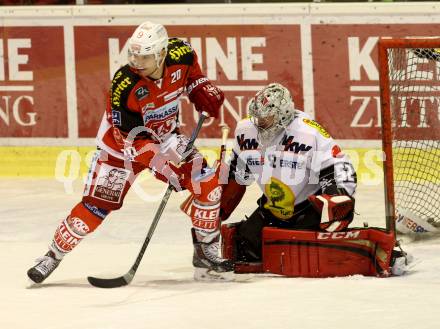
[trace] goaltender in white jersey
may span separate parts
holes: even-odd
[[[334,178],[338,188],[343,190],[344,194],[354,197],[356,186],[356,173],[349,159],[326,131],[307,114],[298,110],[294,110],[293,119],[283,132],[274,136],[267,146],[262,141],[257,128],[250,118],[240,121],[236,127],[233,151],[237,160],[236,180],[247,185],[254,181],[258,183],[266,198],[264,208],[269,210],[273,215],[281,220],[287,220],[292,217],[295,211],[295,206],[307,201],[310,195],[318,193],[330,181]],[[334,177],[327,177],[334,173]]]
[[[357,180],[355,171],[350,161],[326,130],[302,111],[296,110],[289,91],[280,84],[272,83],[261,90],[252,100],[249,107],[249,117],[238,123],[235,131],[233,152],[229,168],[228,184],[224,188],[222,199],[221,214],[222,220],[226,220],[241,200],[247,186],[254,182],[258,183],[263,193],[262,197],[258,200],[258,207],[250,217],[237,226],[238,260],[255,261],[261,259],[261,231],[264,226],[321,231],[338,231],[346,229],[354,215],[354,198]]]
[[[262,229],[267,226],[290,229],[334,232],[346,230],[354,215],[355,193],[357,181],[356,173],[350,161],[326,130],[302,111],[296,110],[289,91],[280,84],[273,83],[261,89],[251,101],[249,107],[249,117],[238,124],[235,131],[233,152],[228,173],[228,182],[224,187],[221,203],[221,219],[226,220],[241,200],[247,186],[253,182],[257,182],[263,191],[262,197],[257,201],[258,207],[247,219],[234,224],[233,259],[236,265],[262,261]],[[400,250],[393,250],[390,263],[394,276],[404,273],[409,262],[409,255]]]

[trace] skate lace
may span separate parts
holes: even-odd
[[[36,265],[36,268],[45,274],[50,272],[57,267],[56,266],[60,262],[48,256],[44,256],[39,258],[35,261],[39,264]]]
[[[224,260],[220,257],[219,256],[219,243],[210,243],[212,244],[202,245],[202,249],[204,254],[206,258],[212,262],[216,263],[220,263]]]

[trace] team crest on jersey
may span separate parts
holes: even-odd
[[[112,167],[105,164],[102,164],[99,172],[96,186],[93,192],[92,196],[109,202],[118,203],[120,202],[125,185],[129,175],[129,171],[128,170]]]
[[[149,93],[149,89],[143,86],[135,90],[135,95],[138,100],[141,100],[149,96],[150,92]]]
[[[294,141],[294,136],[289,136],[285,135],[282,141],[282,145],[284,146],[284,151],[289,151],[294,153],[297,154],[301,152],[305,153],[312,149],[312,146],[307,145]]]
[[[270,182],[265,185],[265,194],[268,200],[264,206],[264,208],[269,210],[274,216],[282,220],[286,220],[292,217],[294,210],[295,196],[291,189],[285,184],[279,180],[271,176]]]
[[[244,137],[246,136],[243,134],[239,135],[241,136],[236,136],[237,142],[240,148],[240,150],[252,150],[257,149],[259,145],[257,140],[255,138],[249,139],[245,139]]]
[[[326,138],[330,138],[330,134],[319,124],[316,121],[308,119],[303,119],[303,122],[310,126],[311,127],[317,130],[322,136]]]

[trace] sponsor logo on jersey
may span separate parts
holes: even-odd
[[[255,157],[248,157],[246,160],[246,164],[249,166],[260,166],[264,165],[264,158],[262,157],[257,158]]]
[[[145,124],[149,122],[150,121],[160,121],[170,116],[174,115],[178,112],[179,106],[178,101],[174,101],[170,103],[151,111],[146,111],[143,116],[144,122]]]
[[[120,100],[122,91],[129,87],[132,83],[132,80],[131,82],[130,77],[126,77],[116,85],[116,88],[112,88],[112,104],[116,106],[120,106]],[[116,84],[116,82],[118,74],[113,81],[114,84]]]
[[[303,119],[303,122],[310,126],[311,127],[317,130],[322,136],[326,138],[330,138],[330,134],[319,124],[316,121],[308,119]]]
[[[80,242],[83,237],[81,234],[77,233],[75,228],[71,226],[73,225],[78,226],[80,220],[83,224],[79,225],[84,229],[88,228],[86,234],[89,230],[88,226],[80,219],[76,217],[72,219],[70,215],[60,224],[55,233],[54,241],[51,246],[55,246],[60,252],[66,253],[70,251]]]
[[[284,151],[289,151],[294,153],[307,152],[311,149],[312,149],[312,146],[310,146],[294,141],[294,136],[289,136],[285,135],[283,139],[282,144],[284,147]]]
[[[246,150],[257,149],[259,145],[256,139],[255,138],[249,139],[245,139],[244,136],[246,135],[242,134],[241,135],[236,137],[237,138],[237,142],[240,148],[240,150]]]
[[[103,200],[115,203],[119,203],[126,183],[126,181],[129,175],[129,171],[127,170],[116,168],[103,164],[98,175],[97,184],[93,192],[92,196]]]
[[[265,194],[268,200],[264,206],[264,208],[269,210],[274,216],[282,220],[286,220],[292,217],[294,210],[295,196],[292,190],[285,184],[279,180],[271,176],[270,183],[265,185]]]
[[[75,233],[80,235],[84,235],[90,232],[90,228],[89,227],[81,218],[77,217],[73,217],[69,216],[67,219],[67,222],[69,226],[74,232]]]
[[[297,162],[297,161],[282,159],[280,159],[280,167],[285,167],[293,169],[302,169],[302,163]]]
[[[138,100],[141,100],[149,96],[150,92],[149,93],[149,89],[143,86],[135,90],[135,95]]]
[[[357,231],[337,232],[322,232],[318,233],[317,239],[323,239],[321,240],[332,239],[355,239],[359,237],[360,233],[361,232],[357,230]]]
[[[169,50],[169,54],[172,60],[177,61],[183,56],[193,51],[191,47],[188,43],[183,43],[182,45],[174,48],[172,48]]]
[[[193,217],[194,218],[205,220],[214,220],[218,218],[219,216],[220,210],[219,206],[218,208],[212,209],[206,209],[208,210],[196,208],[194,212]]]
[[[95,206],[85,202],[82,204],[90,211],[94,214],[102,219],[103,219],[108,215],[108,211],[99,208]]]
[[[121,113],[120,111],[112,110],[112,121],[113,125],[120,126],[121,126]]]

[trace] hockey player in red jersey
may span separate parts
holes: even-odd
[[[357,181],[356,173],[349,159],[325,129],[303,112],[295,109],[290,93],[285,87],[277,83],[273,83],[261,89],[251,101],[249,107],[249,117],[239,122],[235,130],[233,152],[229,170],[228,184],[224,186],[221,204],[221,220],[226,220],[239,203],[247,186],[254,182],[260,185],[263,195],[258,201],[258,207],[246,220],[234,225],[234,256],[236,261],[251,262],[259,262],[262,258],[262,231],[264,227],[322,232],[329,234],[346,230],[354,216],[355,193]],[[393,264],[401,264],[404,258],[402,253],[393,252]],[[396,267],[392,269],[396,273],[402,270]]]
[[[172,184],[176,190],[188,189],[194,196],[191,213],[194,248],[193,264],[195,268],[195,279],[209,278],[209,272],[214,271],[217,277],[227,276],[232,270],[232,263],[218,256],[219,226],[219,212],[221,192],[216,171],[208,167],[201,154],[195,149],[190,150],[189,154],[183,154],[189,140],[179,132],[178,114],[180,97],[186,92],[198,112],[205,112],[216,119],[224,99],[222,91],[215,86],[203,75],[195,52],[188,43],[176,38],[168,38],[167,31],[162,25],[144,21],[134,32],[128,42],[128,64],[120,68],[113,76],[106,109],[97,136],[98,149],[92,161],[82,200],[59,225],[46,255],[36,260],[37,264],[28,271],[29,278],[38,284],[50,275],[66,254],[70,252],[78,243],[97,228],[111,211],[121,208],[124,198],[136,176],[144,169],[150,169],[158,179]]]

